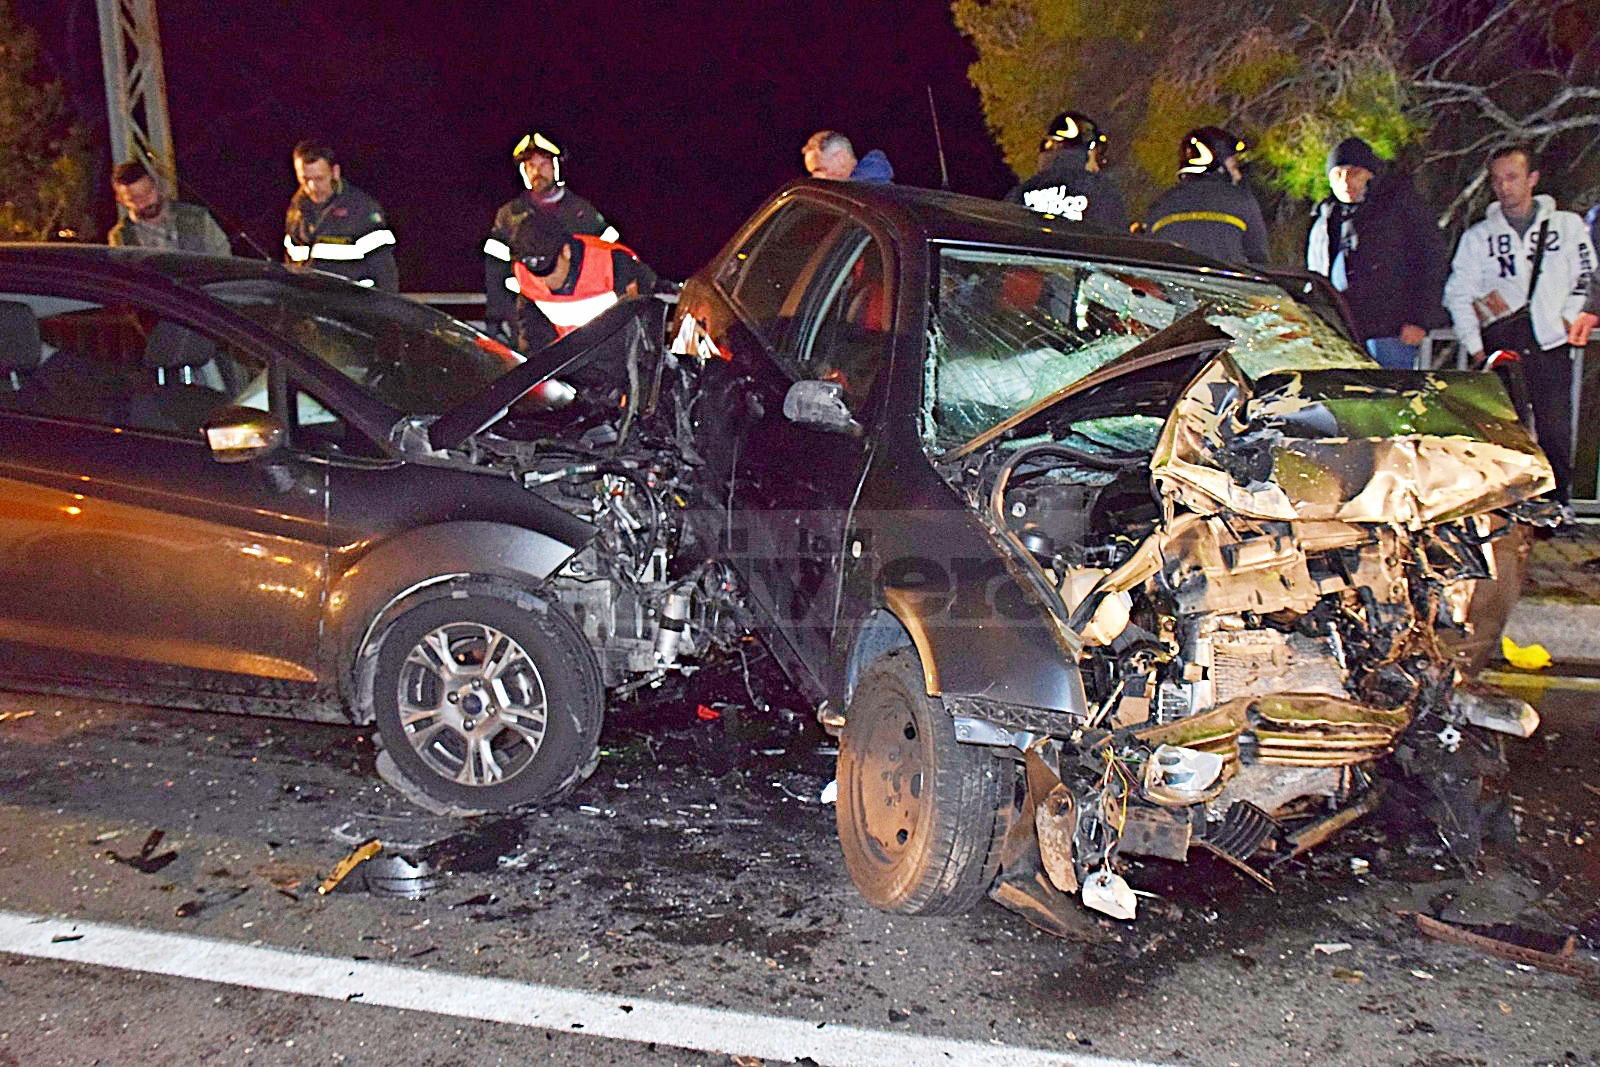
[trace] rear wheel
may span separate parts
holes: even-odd
[[[538,599],[519,604],[477,593],[432,599],[405,612],[385,631],[373,669],[374,721],[395,769],[408,785],[444,807],[465,810],[501,810],[559,800],[575,788],[593,766],[603,713],[603,700],[597,664],[579,629],[558,607]]]
[[[853,882],[870,904],[883,910],[907,914],[951,914],[966,911],[982,899],[998,870],[999,813],[1011,778],[1011,765],[981,748],[956,743],[952,719],[938,700],[925,694],[921,666],[913,650],[899,650],[875,662],[865,673],[849,706],[840,744],[836,824],[844,859]]]

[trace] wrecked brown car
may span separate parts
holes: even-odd
[[[768,645],[840,738],[836,824],[849,873],[871,904],[904,914],[961,911],[989,895],[1061,934],[1084,928],[1074,896],[1105,915],[1133,919],[1136,899],[1118,871],[1133,854],[1182,861],[1197,847],[1223,856],[1257,879],[1373,808],[1391,770],[1423,783],[1453,849],[1476,849],[1474,756],[1488,751],[1482,728],[1526,737],[1538,722],[1528,706],[1464,686],[1474,652],[1496,637],[1519,573],[1521,528],[1547,519],[1551,470],[1492,374],[1381,371],[1348,337],[1340,321],[1267,278],[1226,270],[1166,245],[1055,233],[1052,218],[944,193],[800,182],[777,195],[684,291],[670,332],[685,380],[709,533],[733,566]]]

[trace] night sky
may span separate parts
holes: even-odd
[[[937,187],[940,178],[925,88],[934,87],[954,189],[997,196],[1013,181],[984,127],[978,100],[965,75],[974,52],[954,29],[944,0],[878,0],[850,3],[687,0],[638,8],[589,2],[476,4],[157,0],[180,178],[229,225],[241,225],[269,252],[281,249],[283,212],[294,189],[289,150],[301,137],[318,136],[339,150],[345,176],[384,203],[397,234],[402,289],[457,290],[481,288],[481,244],[497,206],[520,189],[508,152],[520,133],[536,127],[563,144],[568,187],[594,202],[643,258],[667,276],[685,277],[709,259],[754,206],[801,169],[799,147],[812,130],[832,126],[850,135],[860,153],[881,146],[904,183]],[[44,49],[101,149],[101,233],[115,218],[105,181],[109,163],[95,0],[13,0],[18,14],[40,32]]]

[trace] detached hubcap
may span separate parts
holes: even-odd
[[[545,740],[549,709],[543,680],[531,657],[514,639],[492,627],[476,623],[451,623],[433,629],[414,644],[400,672],[397,695],[401,722],[413,751],[437,774],[464,786],[488,786],[507,780],[531,765]]]

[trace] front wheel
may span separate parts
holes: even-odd
[[[429,600],[405,612],[386,630],[377,653],[372,685],[375,725],[395,768],[407,784],[446,808],[477,811],[501,810],[556,801],[571,792],[593,766],[603,714],[603,696],[597,663],[577,626],[557,607],[539,599],[525,607],[494,596],[475,593]]]
[[[845,863],[855,885],[868,902],[879,909],[906,914],[956,914],[977,905],[998,872],[1002,809],[1013,766],[981,749],[956,742],[953,721],[940,702],[926,694],[917,654],[910,649],[891,653],[868,667],[849,706],[840,744],[836,824]]]

